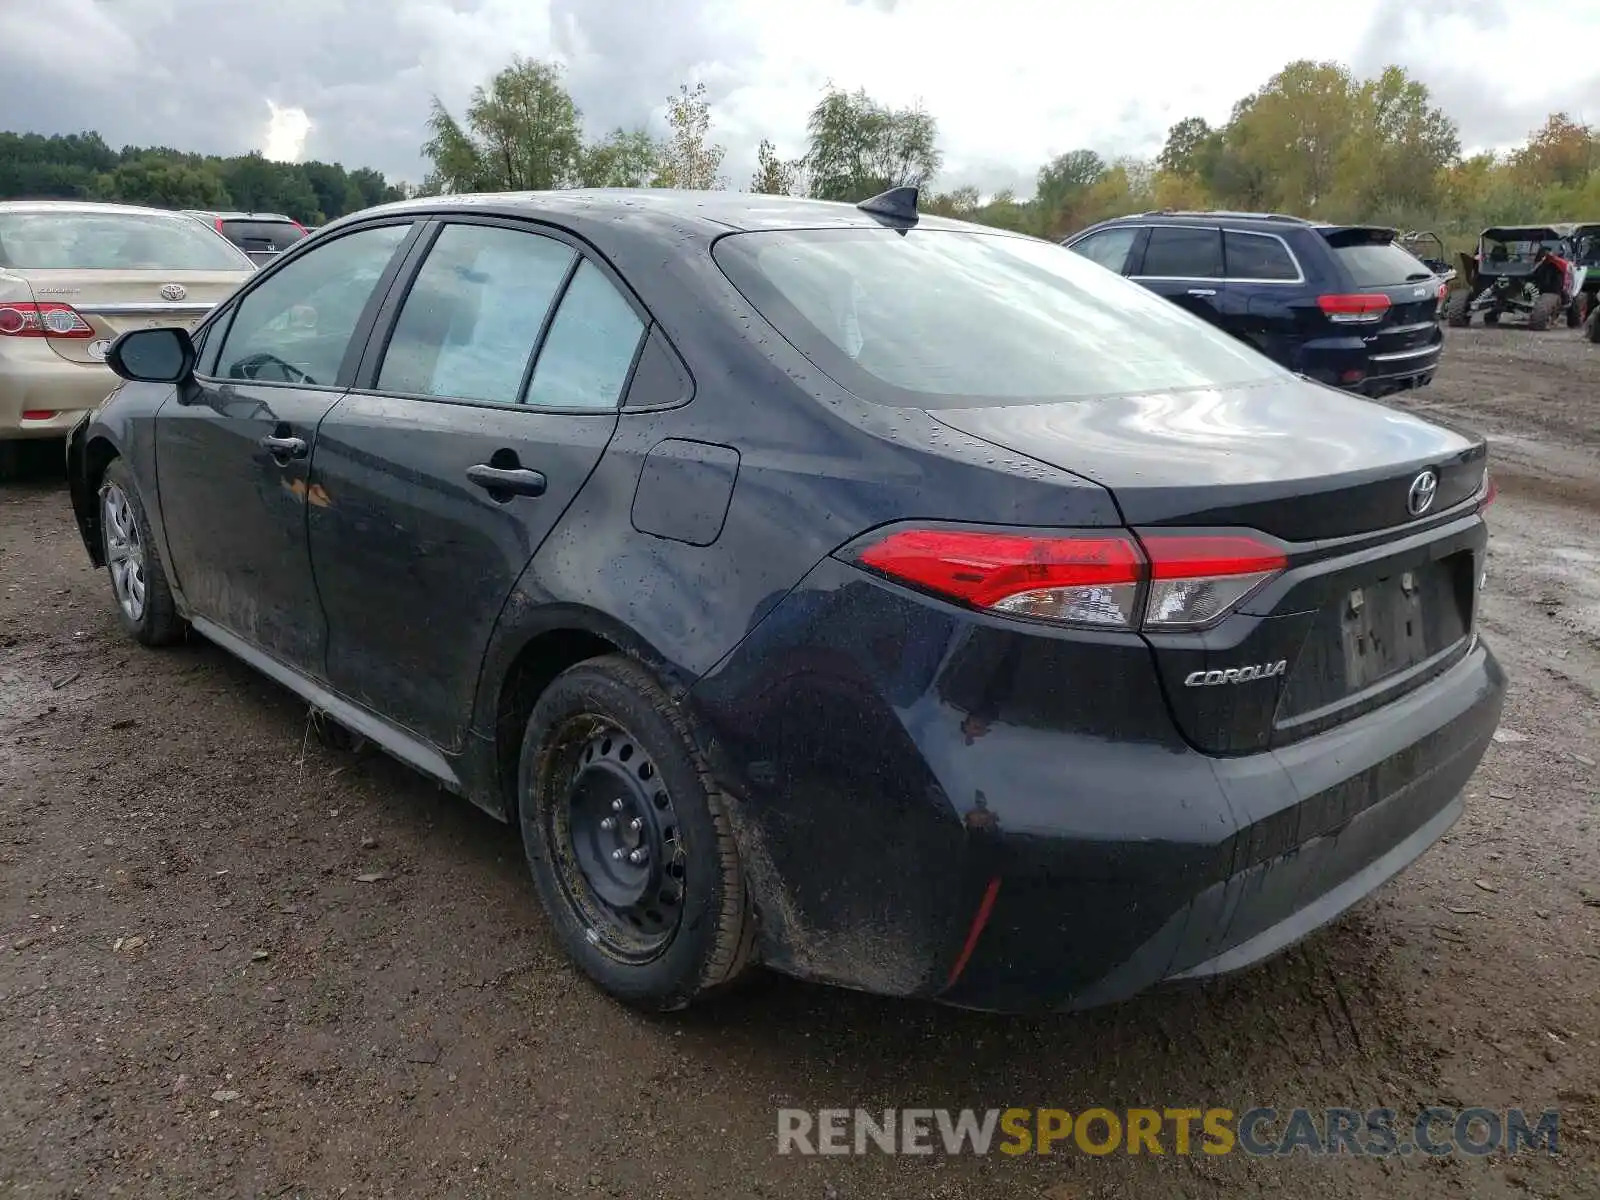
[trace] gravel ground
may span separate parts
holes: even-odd
[[[605,1001],[565,964],[537,907],[514,834],[381,756],[325,749],[309,734],[303,705],[206,644],[146,652],[119,635],[104,576],[89,569],[48,458],[36,478],[0,491],[0,1193],[22,1196],[482,1196],[1046,1198],[1276,1196],[1600,1197],[1600,431],[1600,350],[1567,331],[1454,330],[1439,381],[1402,405],[1491,433],[1503,493],[1495,507],[1485,631],[1513,677],[1502,733],[1469,787],[1468,813],[1441,845],[1342,920],[1265,966],[1205,988],[1165,993],[1079,1017],[1018,1021],[886,1001],[764,977],[706,1010],[671,1019],[642,1018]],[[1562,1155],[1411,1160],[1142,1156],[800,1158],[775,1154],[776,1109],[786,1107],[1188,1105],[1560,1107]]]

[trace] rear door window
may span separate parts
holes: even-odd
[[[1275,236],[1232,230],[1224,232],[1224,247],[1227,277],[1232,280],[1249,281],[1293,282],[1299,278],[1300,273],[1294,260],[1284,243]]]
[[[439,235],[404,301],[380,370],[376,388],[385,392],[513,405],[519,402],[535,348],[547,316],[577,256],[562,242],[523,229],[451,223]]]
[[[549,408],[602,409],[615,407],[633,364],[645,326],[626,299],[594,264],[585,260],[574,275],[539,352],[525,403]]]
[[[1221,278],[1223,274],[1223,256],[1221,230],[1217,228],[1168,226],[1152,228],[1139,275],[1148,278],[1199,279]]]

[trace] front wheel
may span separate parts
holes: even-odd
[[[1445,320],[1450,327],[1464,328],[1470,325],[1471,317],[1470,305],[1472,297],[1469,291],[1461,290],[1451,294],[1445,304]]]
[[[1567,313],[1568,327],[1573,328],[1580,328],[1584,326],[1589,314],[1591,303],[1589,295],[1585,292],[1580,292],[1574,296]]]
[[[156,646],[174,643],[184,637],[184,624],[177,611],[151,531],[150,525],[131,472],[121,458],[109,464],[100,487],[100,521],[106,565],[121,624],[130,635],[145,645]]]
[[[749,963],[755,925],[724,798],[713,782],[691,733],[688,716],[638,663],[617,654],[580,663],[559,675],[539,698],[525,730],[519,769],[519,815],[529,866],[546,912],[569,955],[601,988],[628,1004],[655,1012],[683,1008],[704,993],[730,983]]]

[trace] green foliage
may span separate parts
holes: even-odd
[[[578,176],[581,187],[641,187],[649,185],[658,172],[662,156],[662,148],[646,129],[624,129],[619,127],[600,141],[585,148],[579,157]]]
[[[167,208],[237,209],[281,212],[305,223],[317,223],[402,197],[401,189],[388,183],[380,173],[365,168],[350,172],[337,164],[271,162],[256,154],[226,158],[188,153],[165,147],[126,147],[119,152],[111,150],[97,133],[49,136],[0,132],[0,198],[107,200]]]
[[[725,152],[724,146],[709,143],[710,117],[705,85],[699,82],[692,90],[686,85],[681,86],[677,95],[667,98],[667,121],[672,133],[661,152],[654,183],[658,187],[706,190],[727,186],[725,181],[718,175]]]
[[[937,121],[921,107],[893,109],[873,101],[863,89],[850,93],[830,87],[811,113],[808,122],[809,145],[805,163],[810,176],[809,193],[813,198],[856,202],[897,186],[923,186],[936,174],[943,159],[937,145]]]
[[[785,160],[778,155],[776,147],[770,140],[763,138],[758,147],[758,167],[752,178],[749,190],[755,193],[782,195],[793,195],[801,187],[805,159]]]
[[[458,122],[435,96],[429,126],[430,138],[422,150],[434,163],[429,179],[439,192],[465,192],[541,190],[568,187],[577,181],[583,150],[580,123],[581,115],[563,85],[560,66],[518,57],[491,79],[487,87],[475,88],[463,122]]]

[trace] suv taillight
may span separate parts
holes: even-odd
[[[46,302],[42,303],[15,303],[0,305],[0,336],[81,339],[95,336],[95,331],[72,306],[64,303]]]
[[[1380,322],[1390,309],[1390,300],[1383,294],[1323,294],[1318,297],[1318,306],[1331,322],[1342,324],[1364,324]]]
[[[1198,534],[1083,531],[1032,534],[935,527],[892,530],[853,548],[846,556],[856,564],[904,585],[977,609],[1062,624],[1108,629],[1171,631],[1201,629],[1217,622],[1288,564],[1282,549],[1252,533]]]

